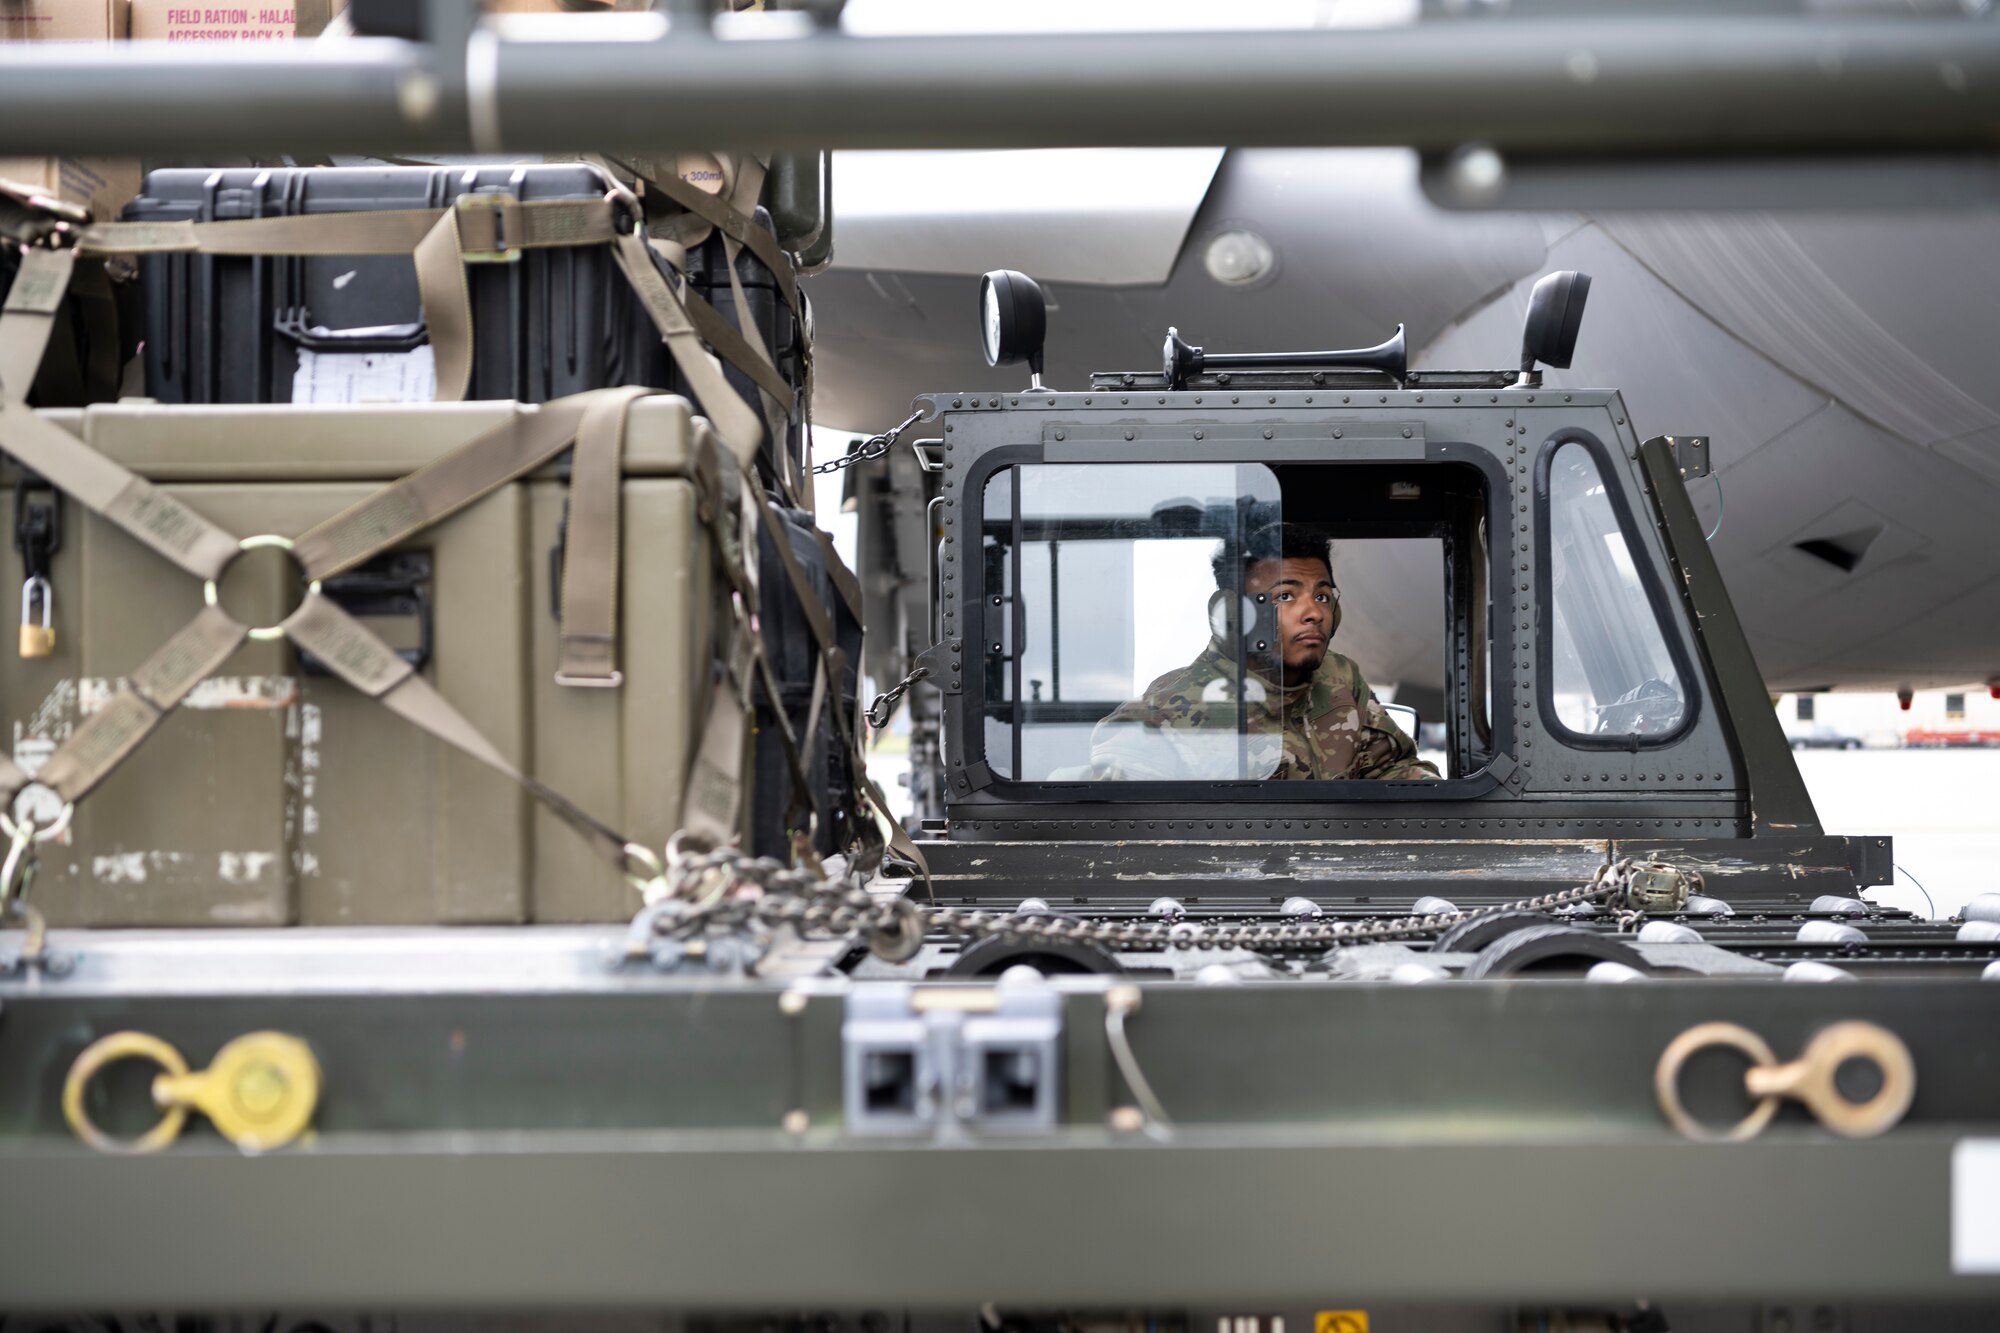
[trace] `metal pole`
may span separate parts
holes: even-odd
[[[463,105],[445,105],[423,45],[387,39],[357,39],[336,44],[261,45],[255,49],[144,42],[94,46],[17,43],[0,48],[0,153],[16,155],[71,153],[191,156],[263,150],[307,155],[333,151],[439,151],[468,142]]]
[[[1437,153],[1477,140],[1520,155],[1907,152],[1991,152],[2000,120],[2000,24],[1968,19],[1608,19],[1437,23],[1364,31],[862,38],[823,34],[755,41],[656,36],[639,40],[513,41],[489,24],[461,52],[440,48],[438,66],[465,58],[464,102],[432,67],[430,48],[382,38],[249,51],[131,43],[73,49],[20,43],[0,50],[0,153],[156,153],[634,149],[672,145],[845,148],[1160,145],[1405,145]]]

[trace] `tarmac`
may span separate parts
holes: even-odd
[[[1808,751],[1795,752],[1824,829],[1833,834],[1891,834],[1899,872],[1894,885],[1867,890],[1867,898],[1932,916],[1918,882],[1935,903],[1935,916],[1949,917],[1979,892],[2000,891],[2000,749]]]

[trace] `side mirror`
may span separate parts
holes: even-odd
[[[1540,279],[1532,290],[1524,325],[1521,367],[1522,385],[1539,384],[1538,364],[1567,369],[1572,362],[1591,281],[1590,275],[1577,271],[1558,271]]]
[[[995,367],[1027,361],[1031,374],[1030,389],[1041,390],[1046,328],[1046,300],[1040,286],[1025,274],[1010,269],[987,272],[981,279],[980,308],[983,347],[988,364]]]
[[[1420,717],[1417,709],[1409,705],[1390,703],[1380,705],[1383,709],[1413,742],[1420,743],[1419,729]]]

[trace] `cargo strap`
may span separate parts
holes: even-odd
[[[622,683],[617,651],[618,593],[621,535],[621,483],[625,420],[631,404],[649,391],[635,387],[611,391],[585,412],[572,455],[567,536],[564,546],[558,664],[555,679],[560,685],[614,687]]]
[[[479,193],[460,196],[451,207],[205,221],[97,223],[81,231],[75,248],[85,254],[193,253],[214,256],[307,255],[410,255],[414,262],[422,307],[436,366],[436,401],[463,401],[469,391],[473,359],[473,324],[466,264],[512,262],[525,250],[607,244],[619,234],[622,219],[628,230],[638,227],[638,210],[614,198],[522,201],[506,194]]]
[[[724,650],[724,667],[710,711],[697,764],[699,781],[690,779],[682,826],[716,846],[723,845],[712,830],[735,828],[741,789],[740,767],[754,714],[755,687],[760,684],[771,703],[771,724],[778,736],[792,783],[784,818],[796,856],[813,859],[810,838],[814,808],[810,798],[811,778],[805,764],[813,726],[801,737],[792,727],[782,693],[750,609],[760,605],[760,561],[755,557],[756,512],[763,511],[760,484],[752,469],[739,463],[730,467],[707,428],[697,434],[695,481],[705,528],[711,535],[716,563],[730,587],[733,632]],[[824,655],[814,683],[814,719],[831,677]],[[734,781],[723,781],[720,767],[709,760],[732,756],[739,767]],[[725,511],[735,519],[733,526],[719,521]],[[780,546],[782,560],[792,560],[788,546]],[[774,543],[786,540],[782,530],[773,532]]]
[[[856,833],[860,843],[856,866],[869,873],[880,863],[883,840],[882,824],[886,824],[888,846],[916,864],[929,888],[930,874],[925,857],[888,811],[886,797],[868,775],[860,748],[857,720],[838,707],[838,687],[847,667],[846,656],[837,643],[831,620],[791,549],[784,528],[773,506],[767,502],[758,505],[759,517],[768,531],[819,650],[821,667],[835,701],[833,733],[857,786],[879,812],[881,821],[865,817],[857,821]],[[858,605],[858,584],[823,535],[820,542],[826,553],[831,580],[852,609]],[[817,708],[807,730],[817,724]]]
[[[610,199],[523,200],[491,193],[463,195],[451,208],[390,210],[202,221],[96,223],[80,230],[75,247],[87,254],[193,253],[214,256],[355,255],[408,255],[447,218],[455,219],[468,256],[506,261],[514,250],[604,244],[618,233],[620,207]]]
[[[751,330],[749,338],[739,331],[708,301],[685,280],[679,294],[688,320],[699,339],[707,344],[721,360],[743,372],[756,386],[764,412],[765,426],[774,445],[784,439],[790,422],[793,388],[778,372],[762,342],[746,302],[731,256],[730,261],[735,306]],[[648,246],[676,270],[685,273],[685,250],[677,242],[651,239]],[[786,469],[773,468],[787,501],[800,508],[798,481]]]
[[[710,375],[704,340],[753,380],[765,399],[766,424],[777,441],[789,416],[790,389],[757,343],[730,250],[730,272],[738,309],[754,335],[747,340],[694,292],[675,293],[651,262],[636,262],[644,243],[638,201],[620,189],[600,199],[525,201],[492,192],[462,195],[451,208],[396,210],[207,221],[99,223],[79,232],[75,249],[83,254],[326,255],[412,255],[423,313],[436,366],[436,401],[463,401],[470,389],[474,336],[467,263],[509,262],[530,249],[617,244],[612,252],[702,405],[734,449],[755,451],[756,417],[740,405],[719,369]],[[768,235],[751,226],[752,250],[771,267],[795,312],[798,304],[789,264]]]
[[[643,234],[618,235],[611,248],[615,260],[656,327],[688,385],[723,442],[745,467],[752,466],[764,429],[753,410],[731,389],[717,359],[705,348],[681,295],[663,276],[653,258],[653,251]]]
[[[576,831],[595,851],[622,869],[630,867],[630,845],[625,838],[557,792],[518,769],[399,654],[330,599],[315,590],[281,626],[298,647],[311,652],[342,680],[423,730],[510,778]]]
[[[791,266],[771,235],[755,225],[752,216],[739,211],[724,197],[709,194],[668,172],[658,177],[647,177],[647,189],[657,189],[671,200],[752,252],[772,271],[783,297],[795,316],[803,320],[802,308]]]
[[[319,591],[321,577],[352,567],[562,452],[588,423],[592,471],[584,503],[603,509],[601,470],[608,449],[614,515],[624,412],[646,389],[619,389],[584,394],[519,415],[313,530],[303,550],[287,541],[312,584],[301,606],[276,629],[344,680],[429,733],[512,778],[628,874],[636,852],[656,874],[659,861],[515,766],[393,650]],[[216,602],[215,581],[246,544],[152,485],[30,411],[22,400],[50,333],[49,306],[59,304],[78,253],[70,248],[24,264],[29,286],[0,309],[0,352],[20,381],[18,390],[0,390],[0,447],[207,584],[208,605],[132,674],[107,706],[90,715],[44,762],[34,777],[71,804],[89,793],[144,741],[199,682],[221,666],[253,632],[228,615]],[[607,596],[599,584],[616,581],[616,534],[606,559],[586,543],[582,616],[616,617],[615,587]],[[0,805],[10,805],[28,778],[16,764],[0,766]],[[439,215],[430,237],[449,227],[455,249],[464,248],[460,208]],[[602,635],[606,648],[615,654],[615,639]]]
[[[547,405],[473,441],[375,497],[316,529],[310,549],[293,548],[315,586],[279,630],[350,684],[427,732],[507,775],[584,836],[591,846],[625,871],[633,865],[631,848],[616,832],[514,766],[394,651],[316,588],[321,575],[347,568],[446,516],[567,448],[585,418],[615,402],[621,410],[644,391],[605,390]],[[10,453],[189,572],[212,582],[242,547],[237,539],[15,401],[0,400],[0,443]],[[70,803],[79,800],[104,780],[198,684],[231,656],[251,632],[212,602],[131,675],[108,705],[87,717],[33,777]],[[10,804],[28,778],[16,765],[0,767],[0,805]]]
[[[626,414],[633,402],[653,392],[638,386],[580,394],[526,411],[308,531],[294,542],[294,553],[308,579],[323,579],[348,570],[547,462],[574,443],[569,494],[570,514],[562,580],[560,649],[556,680],[567,686],[616,686],[623,682],[617,663],[617,591],[620,545],[620,487]]]
[[[25,400],[39,370],[78,256],[72,250],[51,250],[39,247],[22,250],[19,268],[0,314],[0,395]]]
[[[745,244],[735,235],[740,228],[761,239],[755,252],[779,284],[798,327],[804,329],[803,305],[792,282],[791,266],[766,233],[754,223],[768,168],[766,160],[753,155],[725,153],[715,156],[723,178],[721,194],[709,194],[688,184],[676,171],[667,173],[678,190],[692,190],[711,203],[702,216],[713,216],[715,206],[725,204],[738,227],[720,227],[704,220],[705,231],[720,231],[737,324],[734,328],[689,284],[684,298],[698,331],[716,352],[755,383],[773,450],[773,473],[792,507],[810,509],[810,495],[804,493],[804,477],[791,468],[778,466],[778,451],[790,427],[795,395],[792,386],[778,373],[744,290],[737,263]],[[665,251],[684,273],[684,245],[694,237],[685,235],[655,243],[655,248]],[[634,170],[631,174],[658,185],[659,180]],[[611,170],[610,159],[602,159],[607,170]],[[678,196],[662,187],[670,199]]]
[[[758,383],[774,458],[778,456],[786,439],[791,413],[792,391],[778,374],[743,288],[737,264],[744,246],[725,230],[723,244],[732,296],[741,331],[746,335],[752,357],[740,367]],[[744,157],[737,162],[728,195],[732,211],[739,217],[753,220],[767,172],[766,162],[754,157]],[[774,471],[780,478],[787,494],[795,503],[802,478],[794,475],[791,467],[777,467],[774,460]],[[794,316],[804,325],[797,300],[791,300]],[[758,370],[768,373],[769,380],[759,377]],[[786,266],[773,267],[774,274]],[[773,390],[770,380],[780,386]]]
[[[761,680],[774,700],[780,698],[751,612],[758,604],[758,563],[754,548],[756,489],[743,484],[750,471],[733,456],[726,461],[711,428],[697,428],[693,473],[700,519],[711,540],[715,567],[727,585],[728,629],[723,635],[722,664],[685,791],[681,827],[712,848],[739,842],[743,775],[757,681]],[[780,708],[776,723],[794,782],[793,804],[787,808],[787,824],[797,821],[799,794],[807,780],[794,736]]]
[[[238,552],[238,540],[184,504],[96,451],[82,447],[74,436],[38,416],[12,394],[0,398],[0,447],[59,489],[112,522],[190,574],[202,579],[215,579]],[[14,321],[11,313],[0,325],[0,341],[6,341],[5,328]]]
[[[622,413],[644,390],[604,390],[545,405],[518,417],[519,428],[489,432],[383,493],[401,497],[383,506],[365,502],[299,539],[293,551],[312,579],[351,566],[459,509],[506,479],[556,455],[587,422],[594,432],[615,406]],[[754,560],[746,559],[743,534],[756,530],[744,509],[758,507],[740,462],[730,467],[706,427],[698,433],[697,461],[704,495],[721,497],[739,512],[726,515],[705,503],[704,519],[732,588],[731,665],[714,703],[688,784],[683,826],[719,845],[736,841],[752,670],[775,699],[779,695],[748,612],[757,595]],[[634,850],[619,834],[514,765],[390,647],[315,588],[278,629],[345,681],[435,737],[508,776],[583,836],[592,847],[623,870],[632,868]],[[157,728],[160,721],[241,645],[249,630],[212,604],[135,671],[109,705],[88,717],[34,776],[68,802],[82,799]],[[12,447],[21,435],[53,430],[67,441],[69,455],[56,470],[82,475],[73,460],[95,459],[107,473],[123,474],[122,468],[15,404],[1,404],[0,435]],[[795,738],[781,715],[778,725],[795,781],[794,804],[807,783]],[[17,766],[0,763],[0,805],[9,804],[29,779]],[[831,628],[815,598],[807,603],[816,635]],[[237,546],[229,535],[202,520],[204,536]],[[822,655],[822,666],[837,673],[843,660],[837,649]],[[803,591],[803,576],[786,545],[780,553]],[[446,478],[455,482],[459,494],[446,497]],[[384,513],[401,516],[400,523],[380,522]],[[837,709],[836,726],[851,734]]]
[[[410,217],[377,214],[176,224],[109,224],[87,230],[83,244],[34,263],[32,280],[0,317],[0,356],[27,388],[53,328],[47,306],[59,302],[79,252],[415,253],[443,389],[451,376],[444,347],[455,327],[439,311],[463,312],[464,374],[469,377],[470,315],[462,264],[476,248],[611,242],[617,259],[697,396],[720,407],[710,418],[737,466],[724,468],[706,429],[701,436],[712,493],[734,494],[741,516],[706,515],[732,592],[734,615],[727,671],[689,779],[684,826],[719,843],[735,841],[753,668],[775,700],[780,696],[751,617],[757,594],[754,557],[745,559],[744,535],[756,529],[744,511],[758,507],[753,466],[758,424],[701,345],[683,299],[661,275],[641,233],[592,234],[576,215],[541,228],[505,225],[517,200],[494,207],[420,211],[429,224],[418,238]],[[571,498],[587,511],[576,527],[585,549],[564,570],[565,650],[593,651],[595,665],[615,667],[617,479],[625,411],[644,389],[584,393],[525,412],[321,525],[290,545],[312,587],[298,609],[276,629],[351,685],[427,732],[512,778],[623,870],[653,857],[516,767],[385,643],[319,592],[319,582],[430,526],[576,444],[585,486]],[[0,386],[0,442],[15,457],[188,572],[213,583],[244,546],[225,530],[27,409],[14,390]],[[72,803],[103,781],[198,684],[230,657],[252,632],[214,604],[210,604],[138,669],[106,707],[88,717],[41,767],[35,778]],[[822,668],[836,685],[845,663],[787,542],[776,543],[822,649]],[[796,739],[780,707],[777,723],[795,783],[789,821],[796,821],[808,785]],[[30,778],[12,762],[0,762],[0,805],[10,804]],[[852,741],[854,724],[836,709],[836,724],[857,777],[866,780]]]
[[[308,579],[324,579],[351,568],[553,459],[572,443],[593,407],[614,400],[623,403],[638,395],[625,390],[596,390],[521,409],[514,417],[307,531],[295,541],[294,554]]]
[[[713,305],[690,287],[682,295],[686,310],[700,338],[711,345],[717,354],[751,378],[766,395],[777,400],[785,417],[789,417],[789,408],[784,405],[794,392],[792,386],[777,371],[762,341],[740,334]],[[749,320],[739,285],[736,296],[738,309]],[[663,243],[654,242],[654,249],[659,250]]]
[[[208,606],[132,673],[107,706],[88,716],[39,768],[34,779],[71,803],[81,799],[115,769],[203,679],[216,670],[242,645],[249,630],[216,606]]]
[[[773,446],[783,440],[792,415],[794,392],[770,357],[735,266],[743,244],[723,231],[725,260],[730,272],[730,291],[742,333],[690,284],[682,283],[682,298],[697,333],[725,360],[746,374],[756,385]],[[722,200],[756,235],[771,239],[754,222],[759,195],[764,189],[764,163],[758,157],[716,153],[725,189],[718,197],[688,185],[670,171],[674,184],[710,200]],[[695,244],[719,228],[698,218],[700,235],[670,226],[668,236],[655,237],[651,247],[684,275],[688,244]],[[584,158],[617,180],[634,180],[641,189],[661,185],[659,174],[650,174],[635,162],[624,162],[595,153]],[[792,267],[774,243],[755,251],[780,285],[790,281]],[[811,508],[800,499],[800,477],[772,467],[788,499],[798,508]],[[785,298],[803,327],[795,286]]]

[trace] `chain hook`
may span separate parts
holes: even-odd
[[[871,461],[885,457],[900,435],[925,416],[926,408],[920,407],[902,422],[886,431],[856,444],[846,455],[812,466],[811,473],[815,475],[831,474],[863,462]]]
[[[621,849],[628,865],[637,865],[638,873],[626,871],[627,882],[639,892],[646,903],[651,904],[668,892],[668,871],[673,849],[669,843],[669,861],[665,861],[645,845],[628,841]]]
[[[24,818],[10,829],[10,844],[3,864],[0,864],[0,904],[10,907],[24,896],[34,865],[35,826],[32,820]]]
[[[917,666],[888,692],[877,695],[866,710],[866,718],[873,729],[880,730],[888,727],[896,705],[913,685],[929,677],[929,667]]]

